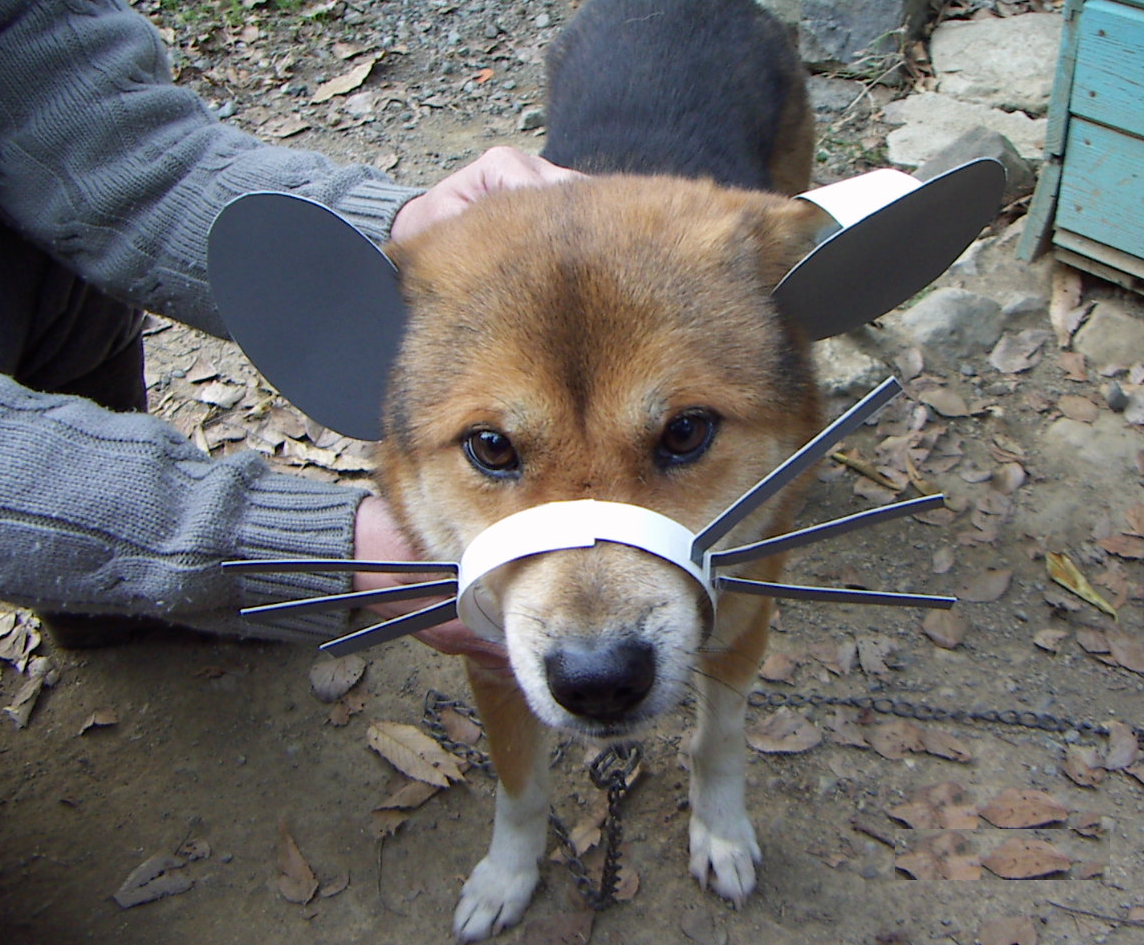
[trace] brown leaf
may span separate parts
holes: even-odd
[[[1068,809],[1043,791],[1010,787],[1004,790],[979,810],[980,815],[998,828],[1031,828],[1064,821],[1068,816]]]
[[[455,742],[471,746],[475,746],[481,737],[483,728],[471,718],[459,712],[451,706],[447,706],[440,711],[440,721],[450,739]]]
[[[397,831],[411,816],[408,812],[392,809],[379,809],[371,812],[371,825],[375,839],[381,840],[394,835]]]
[[[868,741],[877,753],[888,759],[899,760],[911,752],[919,752],[924,750],[921,731],[919,727],[904,719],[897,719],[892,721],[872,726],[867,736]]]
[[[100,709],[92,712],[85,721],[81,727],[79,734],[82,735],[93,728],[114,726],[118,724],[118,717],[113,711]]]
[[[319,104],[327,101],[336,96],[343,95],[361,86],[369,76],[377,58],[368,58],[359,63],[356,67],[344,74],[321,84],[317,89],[311,99],[311,104]]]
[[[379,804],[377,810],[386,810],[390,809],[407,810],[415,809],[441,790],[440,786],[413,779],[408,779]]]
[[[1121,667],[1140,674],[1144,674],[1144,639],[1119,632],[1109,631],[1105,635],[1112,656]]]
[[[1030,917],[1003,917],[989,920],[983,923],[976,934],[976,942],[980,945],[1037,945],[1038,940],[1036,924]]]
[[[938,810],[941,827],[950,830],[976,830],[980,825],[980,820],[975,806],[970,804],[944,806]]]
[[[368,745],[408,777],[441,787],[447,787],[450,781],[462,779],[463,775],[458,767],[456,758],[419,729],[402,723],[378,721],[371,724],[367,733]]]
[[[991,486],[1003,495],[1010,495],[1023,485],[1027,477],[1026,471],[1019,462],[1003,463],[991,474]]]
[[[963,585],[957,593],[958,597],[965,601],[981,603],[988,602],[993,602],[1001,598],[1008,590],[1013,574],[1012,569],[986,569]]]
[[[937,880],[942,878],[942,873],[937,858],[927,850],[918,851],[902,854],[895,857],[894,864],[896,869],[905,873],[915,880]]]
[[[1078,382],[1088,382],[1088,376],[1085,356],[1079,352],[1061,352],[1058,359],[1060,367],[1064,373],[1065,379]]]
[[[890,809],[886,812],[889,817],[911,829],[934,829],[939,828],[941,824],[938,812],[932,804],[922,800],[914,800]]]
[[[193,886],[193,878],[179,871],[186,865],[186,860],[167,854],[155,854],[131,872],[113,896],[117,904],[124,909],[154,901],[160,898],[185,892]]]
[[[281,818],[279,824],[280,840],[278,858],[280,873],[277,886],[280,894],[289,901],[301,904],[307,903],[313,898],[319,887],[318,881],[287,828],[285,818]]]
[[[933,408],[940,415],[952,418],[969,416],[969,409],[964,399],[958,393],[947,388],[934,388],[921,392],[918,396],[918,400]]]
[[[1135,504],[1126,511],[1125,516],[1125,520],[1127,524],[1127,532],[1134,535],[1144,537],[1144,504]]]
[[[968,628],[967,622],[960,614],[952,610],[930,610],[923,621],[923,630],[926,636],[937,646],[948,649],[952,649],[958,646],[963,640]]]
[[[776,652],[767,656],[759,670],[760,677],[770,682],[777,682],[790,683],[798,664],[793,658],[786,654]]]
[[[839,707],[832,716],[828,717],[824,722],[824,726],[832,736],[831,740],[839,744],[863,748],[870,748],[869,744],[856,720],[857,710],[850,710]]]
[[[1134,560],[1144,559],[1144,538],[1126,534],[1121,534],[1098,539],[1098,544],[1106,551],[1119,557]]]
[[[1015,335],[1006,332],[997,343],[989,355],[989,360],[992,366],[1002,373],[1019,373],[1030,369],[1041,361],[1041,347],[1051,336],[1049,332],[1037,329],[1026,329]]]
[[[896,646],[887,637],[863,635],[856,640],[859,663],[865,675],[885,675],[891,672],[885,661],[895,652]]]
[[[1077,395],[1067,394],[1058,398],[1057,407],[1066,418],[1080,422],[1093,423],[1099,415],[1099,408],[1088,398]]]
[[[757,723],[748,729],[746,734],[748,745],[755,750],[764,753],[797,753],[806,751],[818,745],[822,739],[822,733],[805,718],[786,707],[782,707],[761,723]]]
[[[1140,750],[1136,734],[1132,727],[1121,721],[1111,721],[1105,724],[1108,731],[1108,744],[1103,765],[1107,770],[1120,770],[1130,767],[1140,758]]]
[[[310,668],[309,677],[313,693],[321,701],[327,703],[334,702],[349,691],[362,677],[367,665],[364,659],[356,653],[342,657],[321,659]]]
[[[1052,275],[1052,284],[1049,311],[1050,321],[1059,347],[1063,349],[1068,347],[1086,312],[1082,304],[1082,283],[1079,271],[1062,265],[1056,265]]]
[[[962,741],[938,729],[922,728],[922,742],[924,750],[928,754],[967,764],[972,760],[972,754]]]
[[[1111,649],[1107,636],[1103,631],[1082,628],[1077,630],[1076,635],[1077,642],[1088,654],[1109,654]]]
[[[1068,631],[1063,629],[1055,628],[1045,628],[1034,634],[1033,641],[1037,647],[1048,652],[1055,653],[1059,652],[1061,642],[1068,636]]]
[[[982,864],[994,874],[1007,879],[1030,879],[1048,876],[1069,870],[1072,861],[1049,842],[1033,839],[1012,838],[1005,841],[990,855],[981,859]]]
[[[1105,772],[1101,765],[1095,749],[1088,746],[1068,745],[1065,752],[1065,773],[1073,782],[1083,787],[1094,787],[1104,779]]]
[[[347,888],[350,882],[350,876],[348,870],[339,874],[327,882],[321,885],[318,891],[319,898],[330,898],[339,894]]]

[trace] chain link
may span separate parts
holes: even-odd
[[[757,708],[802,707],[846,707],[919,721],[996,724],[1022,727],[1057,733],[1075,731],[1083,735],[1093,734],[1107,737],[1109,733],[1105,726],[1085,720],[1079,721],[1033,710],[951,709],[891,697],[859,696],[833,696],[817,693],[789,693],[772,690],[754,690],[748,697],[750,705]],[[1144,728],[1135,725],[1132,729],[1139,743],[1144,747]]]
[[[599,912],[615,902],[621,863],[622,826],[621,803],[631,785],[631,780],[642,758],[642,749],[636,743],[605,747],[589,764],[589,774],[594,786],[607,792],[607,811],[601,827],[604,855],[603,870],[598,884],[592,881],[589,870],[578,853],[567,829],[554,810],[550,808],[549,821],[565,853],[566,865],[579,891],[591,908]],[[459,700],[453,700],[434,690],[426,692],[422,722],[434,739],[444,748],[491,776],[495,776],[491,760],[485,752],[466,743],[454,741],[440,719],[443,709],[451,709],[483,728],[476,711]]]

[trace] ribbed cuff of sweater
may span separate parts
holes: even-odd
[[[410,200],[424,193],[423,189],[403,187],[387,181],[365,180],[356,185],[334,203],[332,208],[378,245],[388,241],[394,218],[402,207]]]

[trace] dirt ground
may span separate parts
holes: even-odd
[[[318,654],[298,647],[172,635],[109,650],[49,652],[61,679],[41,696],[24,730],[0,718],[0,928],[5,943],[423,943],[447,941],[459,887],[489,840],[493,782],[478,771],[419,806],[392,835],[379,839],[375,810],[405,779],[366,744],[371,721],[419,722],[427,689],[467,697],[460,663],[406,640],[364,654],[369,665],[341,719],[312,695],[308,673]],[[648,734],[643,774],[622,807],[628,863],[639,877],[634,896],[593,917],[592,942],[828,945],[1144,943],[1144,770],[1128,742],[1076,729],[1057,734],[1011,725],[915,721],[832,707],[801,708],[776,731],[770,709],[753,708],[748,797],[765,855],[758,891],[740,911],[700,891],[687,873],[687,779],[682,751],[691,713],[686,705]],[[1049,343],[1034,367],[1003,375],[983,352],[946,364],[875,338],[875,353],[901,368],[911,394],[846,443],[901,480],[887,437],[911,437],[918,473],[950,495],[952,511],[928,521],[903,520],[796,554],[789,575],[796,581],[961,595],[955,623],[936,625],[919,611],[784,603],[775,633],[764,688],[779,692],[888,697],[950,709],[1034,710],[1074,720],[1144,727],[1144,541],[1144,431],[1109,409],[1098,364],[1081,373]],[[285,141],[348,159],[378,161],[404,182],[428,184],[496,142],[541,147],[527,112],[542,102],[538,51],[568,13],[568,4],[387,3],[326,4],[309,18],[255,3],[228,27],[158,4],[140,6],[164,27],[183,80],[250,130],[271,135],[308,122]],[[234,347],[158,322],[149,340],[152,408],[215,451],[246,447],[251,432],[274,462],[326,477],[364,478],[362,452],[265,407],[266,391]],[[566,869],[551,861],[523,925],[500,936],[507,943],[584,942],[589,927]],[[941,280],[1001,300],[1015,292],[1051,295],[1052,265],[1015,262],[1012,235],[994,234],[975,266]],[[808,524],[880,503],[888,497],[854,469],[833,462],[823,467],[799,521]],[[877,114],[824,115],[821,182],[878,151]],[[180,855],[185,891],[125,910],[111,898],[134,868],[156,854]],[[587,748],[573,745],[557,764],[555,803],[571,824],[599,800],[583,770]],[[287,901],[278,886],[283,823],[322,887],[308,905]],[[1044,791],[1061,806],[1046,826],[998,827],[1004,790]],[[1117,621],[1049,578],[1047,554],[1066,554],[1119,614]],[[350,72],[363,54],[337,56],[373,42],[388,50],[361,87],[310,105],[323,80]],[[1144,319],[1143,300],[1085,279],[1085,300],[1115,302]],[[200,395],[211,382],[239,388],[231,406],[206,403]],[[1079,412],[1079,434],[1066,440],[1047,432],[1058,419]],[[1009,329],[1048,329],[1044,311],[1016,316]],[[0,699],[9,704],[23,679],[5,664]],[[966,409],[929,395],[934,389],[959,394]],[[268,415],[284,435],[268,436]]]

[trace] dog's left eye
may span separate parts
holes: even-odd
[[[665,467],[693,462],[702,456],[711,445],[718,426],[718,417],[709,411],[691,410],[680,414],[670,420],[665,426],[656,451],[656,458],[659,465]]]
[[[516,450],[508,436],[498,431],[489,429],[471,431],[463,440],[463,449],[470,462],[480,471],[488,475],[499,478],[516,478],[520,471],[520,460]]]

